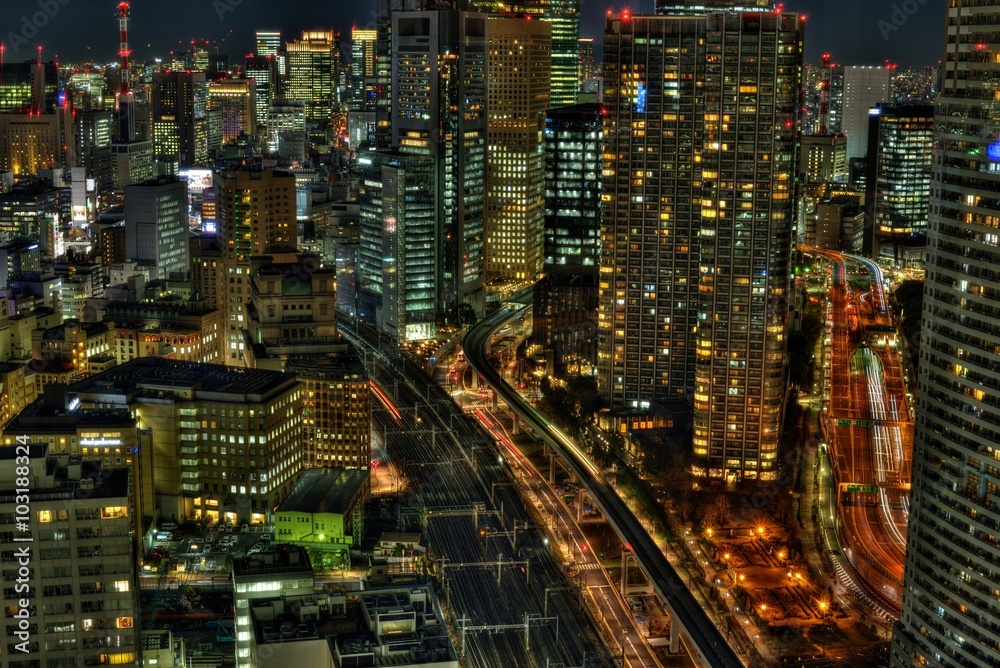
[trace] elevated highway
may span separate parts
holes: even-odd
[[[663,553],[601,472],[570,438],[536,411],[510,386],[505,382],[489,362],[487,350],[491,336],[509,319],[517,313],[505,306],[470,329],[463,342],[467,362],[508,405],[513,412],[536,432],[560,457],[582,486],[586,488],[611,525],[631,551],[657,594],[671,614],[672,644],[676,649],[678,639],[682,640],[696,664],[716,668],[738,668],[745,664],[725,640],[723,635],[691,594]]]

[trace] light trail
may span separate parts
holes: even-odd
[[[370,380],[370,386],[373,394],[379,401],[393,416],[398,423],[402,423],[402,416],[392,401],[381,389],[374,380]]]

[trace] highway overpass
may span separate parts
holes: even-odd
[[[508,307],[503,307],[468,330],[463,344],[467,361],[504,400],[521,420],[535,430],[564,461],[583,487],[587,489],[609,522],[633,553],[659,597],[671,614],[672,630],[681,632],[689,653],[697,664],[717,668],[736,668],[745,665],[726,641],[722,633],[697,602],[667,559],[602,473],[572,440],[524,401],[514,388],[505,383],[487,359],[487,347],[493,333],[514,314]]]

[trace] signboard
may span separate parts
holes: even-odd
[[[847,419],[839,419],[838,422],[837,426],[840,427],[850,427],[851,425],[851,421]]]
[[[851,484],[847,484],[847,492],[852,493],[877,493],[878,489],[877,485],[869,485]]]
[[[996,140],[987,145],[987,155],[988,159],[992,162],[1000,162],[1000,140]]]
[[[874,428],[874,422],[870,420],[856,420],[854,425],[861,428]]]

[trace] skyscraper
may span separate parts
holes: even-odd
[[[804,23],[797,13],[745,13],[709,14],[706,38],[707,46],[702,165],[700,253],[694,405],[694,472],[717,476],[771,479],[777,473],[777,453],[785,396],[785,343],[789,297],[789,266],[796,197],[800,94]]]
[[[622,16],[608,17],[605,34],[605,175],[602,192],[605,202],[600,285],[598,375],[599,389],[614,410],[633,410],[648,407],[652,401],[691,397],[694,386],[694,355],[697,306],[701,171],[696,169],[701,159],[702,102],[705,72],[704,17]]]
[[[601,192],[604,107],[598,104],[579,104],[548,111],[544,135],[545,171],[544,277],[535,287],[533,326],[533,341],[552,351],[553,372],[564,369],[589,374],[595,370],[597,359],[597,331],[598,281],[601,257]]]
[[[260,57],[265,57],[269,56],[275,59],[280,78],[287,76],[286,57],[282,50],[282,41],[280,31],[256,31],[256,55]]]
[[[546,110],[550,107],[551,27],[548,23],[523,17],[488,18],[487,32],[489,44],[488,133],[486,196],[486,273],[490,278],[521,282],[534,280],[542,268],[542,237],[544,221],[544,150],[542,138]]]
[[[125,187],[125,220],[126,258],[151,266],[151,278],[165,280],[174,275],[186,276],[189,269],[188,192],[187,181],[169,177],[162,177],[154,180]]]
[[[797,166],[797,104],[802,52],[802,20],[795,14],[754,12],[696,15],[691,12],[678,15],[608,17],[605,39],[605,98],[606,102],[603,257],[600,284],[598,377],[601,392],[615,409],[636,410],[668,398],[694,399],[696,473],[720,477],[727,472],[754,477],[773,474],[784,385],[783,359],[790,241]]]
[[[207,99],[208,87],[204,71],[167,71],[154,74],[152,86],[152,119],[155,160],[161,164],[161,173],[171,173],[174,165],[182,167],[206,164],[208,156]]]
[[[225,79],[208,83],[208,110],[218,109],[221,113],[223,142],[234,142],[242,135],[254,136],[257,129],[256,96],[255,81],[247,79]]]
[[[897,266],[923,268],[922,259],[926,238],[931,182],[934,112],[933,107],[928,105],[910,106],[882,105],[871,110],[866,179],[866,227],[870,234],[865,240],[865,252],[870,256],[891,262]]]
[[[334,95],[339,67],[339,37],[333,31],[304,31],[301,40],[288,43],[286,47],[288,70],[285,94],[286,99],[306,102],[306,117],[308,121],[323,124],[330,122],[335,99]]]
[[[848,137],[847,155],[848,159],[865,157],[868,145],[868,111],[881,103],[891,102],[891,85],[894,68],[874,66],[846,66],[843,70],[841,131]]]
[[[378,33],[373,29],[367,29],[353,28],[351,35],[351,49],[352,53],[351,72],[351,110],[375,111],[376,106],[376,48]]]
[[[277,248],[295,248],[297,234],[295,177],[291,173],[261,168],[255,165],[215,173],[215,186],[218,220],[217,237],[222,248],[222,263],[213,266],[217,285],[226,285],[230,289],[223,299],[229,325],[226,344],[226,364],[243,365],[245,344],[242,331],[247,328],[247,307],[250,302],[250,276],[252,259]]]
[[[376,130],[376,143],[378,148],[390,148],[392,141],[391,119],[393,67],[394,59],[392,33],[393,20],[392,15],[397,12],[406,11],[415,11],[425,8],[423,0],[376,0],[376,23],[377,37],[375,51]]]
[[[479,13],[447,10],[420,12],[393,12],[392,17],[392,145],[406,152],[430,156],[437,168],[435,186],[439,200],[438,243],[442,260],[438,292],[440,311],[453,323],[461,307],[481,314],[484,307],[483,275],[484,265],[484,195],[486,183],[487,95],[487,16]]]
[[[543,19],[551,25],[551,107],[555,108],[575,104],[577,100],[578,87],[580,20],[580,0],[549,0],[550,6]]]
[[[244,78],[254,80],[254,103],[256,123],[259,128],[266,125],[269,110],[273,100],[277,97],[279,90],[279,76],[275,56],[247,56],[245,60]]]
[[[942,60],[941,87],[934,106],[936,126],[921,337],[912,486],[901,619],[894,628],[891,663],[896,668],[922,667],[996,666],[1000,648],[996,619],[1000,619],[997,528],[997,491],[1000,486],[1000,429],[998,352],[1000,344],[996,295],[1000,293],[997,201],[1000,197],[1000,144],[997,137],[994,78],[1000,67],[1000,3],[956,0],[947,6],[948,35]],[[952,36],[975,32],[976,49]]]
[[[436,185],[437,169],[431,157],[389,150],[363,154],[359,161],[361,168],[361,183],[359,193],[361,220],[361,241],[358,253],[357,279],[360,301],[360,319],[401,342],[434,337],[438,310],[441,268],[439,229],[440,202]]]

